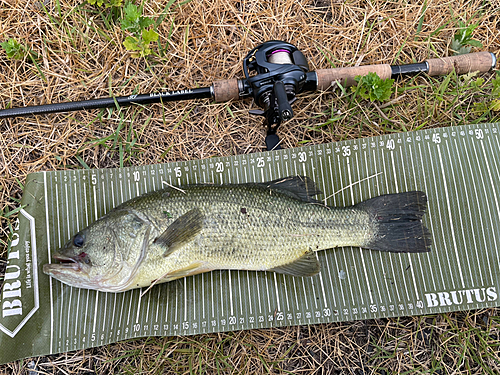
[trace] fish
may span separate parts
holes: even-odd
[[[310,178],[303,176],[291,176],[264,183],[228,184],[200,184],[181,187],[170,187],[144,194],[121,204],[73,236],[53,257],[54,261],[43,265],[43,273],[71,286],[108,292],[121,292],[136,288],[142,288],[213,270],[271,271],[297,277],[309,277],[319,273],[321,266],[315,252],[339,247],[350,246],[366,250],[389,252],[418,253],[431,251],[431,235],[421,220],[428,206],[425,192],[415,191],[378,196],[349,207],[330,207],[314,198],[321,193]]]

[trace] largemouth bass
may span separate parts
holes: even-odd
[[[351,207],[339,208],[326,206],[313,199],[319,192],[310,178],[295,176],[262,184],[218,185],[196,185],[183,188],[170,188],[149,193],[127,201],[79,232],[53,257],[58,263],[44,264],[43,272],[71,286],[110,292],[119,292],[219,269],[239,270],[272,271],[295,276],[313,276],[321,270],[315,252],[342,246],[351,246],[380,251],[415,253],[429,251],[430,235],[421,220],[427,205],[426,194],[417,191],[376,197]]]

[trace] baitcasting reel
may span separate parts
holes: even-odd
[[[296,95],[302,91],[307,79],[306,73],[310,70],[306,59],[302,52],[291,44],[279,41],[268,41],[252,49],[243,60],[243,70],[245,77],[243,92],[253,97],[255,101],[263,110],[251,110],[250,114],[265,116],[264,123],[267,127],[266,145],[268,150],[281,148],[276,131],[281,122],[289,120],[294,116],[291,105],[296,99]]]

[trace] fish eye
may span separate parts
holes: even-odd
[[[76,234],[73,240],[73,244],[77,247],[82,247],[84,244],[84,240],[85,240],[83,235],[79,233],[77,234]]]

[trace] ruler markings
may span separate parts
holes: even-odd
[[[385,269],[384,260],[381,252],[379,252],[380,265],[381,265],[386,289],[389,300],[388,302],[391,303],[392,301],[392,297],[391,292],[388,285],[388,280],[387,273]],[[377,165],[377,158],[376,153],[374,148],[373,150],[373,154],[374,170],[378,172],[379,170],[378,166]],[[377,175],[375,181],[377,181],[376,185],[377,189],[377,195],[378,197],[381,193],[380,188],[380,184],[378,181],[379,177]]]
[[[459,273],[462,289],[465,288],[465,284],[462,270],[460,262],[460,257],[458,251],[457,242],[455,236],[452,213],[451,210],[451,204],[448,189],[448,184],[445,173],[444,169],[443,162],[440,145],[439,144],[436,146],[438,153],[441,170],[441,172],[444,184],[444,188],[447,206],[449,221],[451,229],[451,233],[453,244],[454,249],[457,262],[457,266]]]
[[[390,269],[392,273],[392,279],[391,277],[392,285],[396,286],[391,288],[391,289],[396,291],[397,299],[398,302],[401,301],[401,297],[400,297],[398,285],[395,284],[396,278],[396,274],[394,268],[393,257],[394,259],[393,254],[387,253],[388,254],[384,254],[384,259],[385,257],[388,261],[390,265]],[[382,147],[378,147],[378,150],[382,157],[382,164],[384,173],[383,173],[385,178],[386,188],[388,193],[392,192],[392,189],[390,189],[390,185],[388,181],[388,177],[389,175],[387,172],[387,168],[385,157],[385,155]]]
[[[85,317],[86,322],[90,322],[90,319],[88,319],[88,315],[89,300],[90,290],[87,289],[86,291],[87,291],[86,303],[85,312],[84,319]],[[84,329],[83,333],[84,337],[86,334],[86,330],[87,324],[83,324]]]
[[[393,174],[394,176],[395,187],[395,191],[396,193],[400,193],[395,165],[394,156],[394,151],[391,149],[390,154]],[[399,273],[401,274],[403,279],[407,300],[410,300],[409,292],[407,282],[403,272]],[[404,267],[402,259],[403,257],[401,253],[398,253],[397,256],[398,259],[401,267],[400,270],[402,271],[406,269],[406,267]],[[395,148],[395,142],[394,138],[389,140],[394,142],[394,146],[393,144],[392,146],[390,141],[387,145],[391,148],[393,147]]]
[[[79,216],[80,216],[78,200],[77,191],[77,186],[75,183],[74,188],[74,198],[75,202],[74,207],[75,208],[76,212],[74,217],[76,218],[76,229],[78,232],[81,228],[80,229]],[[70,233],[70,237],[71,239],[71,235]]]
[[[250,279],[249,272],[248,270],[246,271],[247,277],[248,295],[251,296]],[[250,297],[249,302],[249,312],[252,316],[253,313],[252,304],[252,300]]]
[[[344,279],[345,281],[346,279],[349,286],[350,293],[352,300],[352,304],[356,306],[356,302],[354,298],[355,297],[352,289],[351,278],[348,265],[346,259],[346,248],[342,247],[340,252],[342,255],[342,264],[346,267],[343,267],[347,270],[343,272],[346,274],[346,275]],[[337,163],[339,172],[338,174],[340,178],[340,187],[344,186],[341,172],[342,168],[340,162],[340,157],[341,156],[337,155]],[[345,196],[345,190],[341,192],[342,202],[342,207],[346,207]],[[340,278],[340,273],[343,271],[339,269],[339,276]]]
[[[415,190],[423,190],[418,187],[417,179],[417,174],[415,170],[415,165],[413,157],[414,151],[409,143],[407,149],[405,150],[407,155],[410,154],[410,164],[412,169],[413,177],[413,185]],[[422,263],[424,263],[419,260],[424,256],[420,254],[418,263],[420,267],[421,277],[419,280],[422,282],[424,291],[427,290],[426,279],[424,271],[422,267]],[[427,257],[428,264],[430,264],[429,252],[427,252],[425,256]],[[415,141],[415,137],[409,138],[409,139],[413,145]],[[434,278],[432,272],[429,273],[434,284]],[[403,155],[402,158],[403,161]],[[427,191],[426,194],[427,196]]]
[[[136,315],[136,321],[135,319],[136,325],[139,321],[139,318],[141,310],[142,304],[142,295],[144,287],[139,289],[137,289],[137,290],[139,294],[137,302],[135,304],[134,308],[137,308]],[[131,300],[131,305],[132,303],[132,298]]]
[[[479,260],[479,253],[476,238],[476,232],[474,229],[474,225],[472,216],[468,215],[470,219],[470,231],[472,235],[473,242],[476,255],[477,265],[481,264]],[[463,186],[467,186],[463,169],[461,158],[457,158],[459,165],[462,178]],[[471,205],[469,198],[469,194],[466,193],[465,196],[467,204],[467,212],[472,213]],[[482,274],[482,268],[478,267],[481,285],[486,285]],[[468,252],[464,252],[466,253],[467,261],[469,265],[470,270],[472,270],[472,264],[469,260],[468,256]],[[466,240],[465,237],[466,231],[462,229],[463,240],[464,238],[464,244],[466,244]],[[457,141],[454,138],[455,148],[458,149]],[[471,280],[473,286],[474,284],[473,279],[471,274]],[[450,160],[452,160],[451,155],[450,156]],[[454,168],[451,168],[453,172]],[[459,196],[457,192],[457,197]]]
[[[298,299],[298,294],[296,286],[295,277],[292,277],[293,288],[294,292],[296,305],[298,311],[300,308],[300,307]],[[284,168],[286,172],[286,176],[288,176],[290,175],[289,168],[289,163],[286,163]],[[286,155],[287,160],[290,160],[290,151],[288,150],[287,149],[286,154],[284,152],[283,159],[285,158]]]
[[[462,218],[462,203],[460,198],[464,195],[459,194],[457,184],[458,180],[455,175],[455,168],[452,163],[452,159],[449,145],[451,141],[446,143],[446,149],[449,163],[450,163],[451,180],[453,183],[454,188],[454,192],[456,199],[456,208],[458,212],[459,224],[459,228],[461,228],[463,245],[464,247],[467,243],[465,236],[466,231],[464,229],[465,227]],[[468,284],[472,286],[475,285],[474,278],[472,274],[472,264],[469,258],[469,252],[466,251],[465,254],[467,260],[465,264],[469,271],[470,281]],[[465,198],[470,212],[470,206],[468,194],[465,194]],[[460,260],[457,247],[455,247],[457,259],[460,265]],[[460,158],[457,158],[460,164],[460,171],[462,168]],[[472,233],[475,244],[475,235],[473,230]],[[462,280],[462,286],[465,287],[463,278]],[[450,209],[450,216],[451,214],[451,207]],[[456,139],[455,142],[455,148],[456,146]],[[482,276],[481,281],[482,283]]]
[[[103,315],[102,322],[102,330],[104,331],[106,328],[106,315],[108,299],[108,294],[110,293],[105,292],[104,294],[105,298]]]
[[[308,295],[305,284],[303,277],[302,280],[302,287],[304,294],[304,301],[306,305],[306,310],[309,310],[307,297]],[[297,166],[296,162],[297,161],[293,160],[293,165],[295,173],[295,175],[298,175]],[[292,151],[288,150],[289,154]],[[295,155],[294,153],[293,155]]]
[[[365,278],[367,289],[369,296],[370,304],[374,304],[373,296],[372,294],[370,281],[368,275],[366,264],[363,251],[362,249],[360,252]],[[360,171],[359,170],[359,166],[358,153],[355,154],[356,163],[356,167],[357,171],[358,179],[361,179]],[[363,189],[361,184],[358,184],[359,189],[360,199],[361,203],[364,199],[363,198]],[[375,269],[371,270],[373,275],[375,273]],[[369,253],[371,254],[371,250]]]
[[[304,301],[306,309],[307,310],[309,310],[309,305],[307,295],[308,297],[307,291],[304,280],[304,278],[301,278],[302,285],[304,292]]]
[[[441,203],[440,205],[441,200],[439,196],[436,198],[437,211],[440,225],[439,226],[441,230],[441,234],[444,239],[445,234],[445,230],[444,228],[446,224],[443,220],[442,215],[443,210],[441,208]],[[446,260],[448,264],[448,268],[451,275],[453,271],[452,268],[452,264],[450,260],[449,253],[450,253],[448,244],[446,240],[444,240],[443,243],[444,254],[446,255]],[[434,191],[437,192],[441,191],[437,188],[437,184],[438,176],[434,168],[434,163],[430,163],[433,179]],[[431,143],[429,142],[427,146],[429,156],[434,160],[431,149]],[[451,276],[450,280],[452,284],[452,288],[456,289],[455,283],[455,279]],[[444,273],[442,273],[443,283],[442,288],[445,288],[446,283],[444,279]],[[440,261],[440,257],[438,256],[438,262]],[[444,184],[447,182],[441,180]],[[435,146],[437,149],[438,145]]]
[[[324,258],[325,260],[327,265],[326,270],[327,270],[331,288],[330,291],[333,301],[333,305],[336,305],[335,290],[333,283],[331,274],[331,270],[329,262],[329,255],[336,250],[329,250],[324,254]],[[325,197],[329,191],[328,192],[325,181],[325,176],[323,168],[323,164],[322,160],[325,160],[321,158],[319,163],[321,172],[321,175],[322,187]],[[328,305],[325,299],[325,307],[328,306]],[[323,148],[323,154],[325,154],[325,148]],[[325,200],[325,205],[327,205],[327,203]]]
[[[419,292],[417,287],[416,280],[412,258],[413,254],[408,253],[407,256],[409,264],[409,268],[412,276],[413,285],[415,294],[415,299],[420,300]],[[403,154],[403,146],[399,146],[398,148],[400,153],[400,157],[403,174],[403,178],[405,191],[408,191],[408,185],[407,181],[408,181],[406,173],[405,162]],[[398,141],[402,140],[399,137]],[[395,169],[394,167],[394,171],[395,173]]]
[[[50,233],[51,233],[50,223],[49,216],[49,201],[47,185],[47,172],[43,172],[44,190],[45,213],[46,231],[47,244],[48,262],[50,263],[52,258],[51,237]],[[53,289],[54,287],[52,278],[49,278],[49,289],[50,311],[50,345],[49,349],[52,355],[54,351],[54,293]],[[52,178],[50,181],[52,188]]]
[[[66,208],[66,229],[67,235],[67,239],[71,238],[71,231],[72,229],[70,223],[70,219],[71,215],[69,207],[70,203],[70,198],[68,195],[67,173],[65,170],[62,175],[63,175],[64,187],[64,194],[62,198]],[[69,337],[69,330],[71,318],[72,309],[71,308],[72,292],[73,288],[69,286],[69,296],[66,305],[65,310],[67,313],[66,332],[66,336],[63,337],[63,342],[68,335]],[[63,331],[62,320],[62,313],[61,315],[60,338],[61,336],[61,331]]]
[[[430,222],[430,229],[432,237],[432,244],[436,244],[437,242],[435,238],[434,230],[433,217],[430,209],[429,209],[426,214]],[[422,172],[424,183],[424,187],[426,192],[430,192],[429,191],[427,187],[427,180],[425,176],[425,170],[423,162],[422,152],[420,143],[418,143],[418,146],[420,158],[422,165]],[[443,277],[443,273],[441,265],[440,258],[437,256],[432,257],[437,260],[437,262],[439,270],[439,275],[441,275],[442,285],[446,285]],[[429,259],[429,267],[434,263]],[[434,290],[437,290],[437,287],[435,283],[434,286]],[[437,198],[436,201],[440,201]],[[435,245],[433,249],[436,249]],[[434,282],[434,277],[433,279],[433,284]]]
[[[99,291],[96,291],[95,294],[95,306],[93,318],[93,324],[92,333],[95,333],[96,326],[97,320],[97,315],[99,304],[98,305],[99,297]]]
[[[116,307],[116,302],[118,293],[112,293],[114,294],[113,311],[111,319],[111,323],[110,326],[113,330],[114,328],[115,321]]]
[[[96,316],[94,325],[95,323],[98,327],[102,326],[104,331],[106,325],[106,321],[107,315],[106,316],[107,308],[108,298],[108,293],[104,293],[104,297],[103,308],[99,309],[99,315]],[[100,178],[102,189],[98,194],[102,199],[102,208],[99,216],[106,214],[108,210],[108,203],[109,199],[107,199],[107,193],[108,191],[105,186],[105,182],[107,179],[101,174]],[[100,335],[101,346],[103,342],[103,335]],[[98,185],[96,183],[96,190]],[[98,305],[97,300],[96,301],[96,305]]]
[[[313,277],[309,277],[307,281],[308,281],[313,292],[313,299],[316,311],[318,308],[318,301],[319,297],[317,297],[315,284],[314,282],[315,278]]]
[[[325,307],[329,305],[328,304],[324,286],[324,282],[323,277],[321,271],[316,277],[319,279],[322,293],[323,297],[324,305]],[[317,181],[315,172],[316,168],[314,162],[315,161],[311,161],[311,164],[313,168],[313,181]],[[315,253],[318,262],[319,262],[319,258],[317,250]],[[304,165],[304,172],[305,170],[305,163]]]
[[[276,292],[276,299],[277,311],[281,311],[281,305],[278,291],[277,274],[275,271],[273,274],[275,286]]]
[[[164,318],[164,323],[170,323],[172,319],[171,318],[172,313],[169,309],[169,305],[171,297],[171,293],[170,292],[171,288],[171,284],[169,283],[165,284],[164,285],[164,289],[165,287],[166,291],[165,295],[167,296],[166,300],[165,311],[162,315]],[[171,325],[169,324],[168,326],[170,327]],[[170,314],[170,318],[169,320],[169,316]]]
[[[56,180],[55,188],[56,206],[57,225],[58,243],[58,248],[61,248],[62,246],[61,235],[60,220],[59,203],[59,190],[58,185]]]
[[[97,212],[97,205],[98,207],[97,198],[97,194],[96,185],[92,185],[92,191],[94,195],[94,221],[96,221],[99,217],[98,213]],[[94,176],[96,176],[95,174]]]
[[[148,291],[147,294],[147,305],[145,311],[146,309],[146,313],[145,320],[148,321],[149,319],[149,314],[150,304],[150,300],[152,292],[150,291]],[[141,287],[141,293],[143,292]]]
[[[296,286],[296,282],[294,277],[292,277],[293,288],[294,290],[295,295],[296,309],[299,310],[300,310],[300,305],[299,303],[297,290]]]
[[[132,311],[132,306],[133,298],[132,298],[135,293],[135,290],[132,290],[128,298],[129,298],[129,304],[128,308],[127,321],[126,325],[128,326],[130,323],[130,319]]]
[[[71,231],[72,229],[70,223],[70,217],[69,204],[70,199],[68,196],[68,186],[66,182],[64,185],[64,194],[65,196],[63,200],[65,204],[66,210],[66,215],[67,235],[67,239],[71,238]],[[66,174],[64,174],[64,178],[66,179],[67,178]]]
[[[102,193],[103,205],[102,203],[103,209],[103,215],[107,213],[108,209],[106,199],[106,192],[104,179],[101,181],[102,185]]]
[[[71,306],[72,308],[71,303],[73,295],[73,287],[70,287],[70,292],[68,301],[67,306],[67,314],[66,333],[66,337],[69,336],[69,332],[70,328],[72,313]]]
[[[415,144],[416,140],[413,135],[413,149],[410,148],[408,153],[410,156],[411,163],[414,174],[415,184],[415,189],[422,190],[418,185],[416,180],[417,176],[417,173],[415,173],[415,166],[416,164],[413,158],[413,155],[416,154],[416,148]],[[431,226],[428,226],[431,232],[431,236],[433,237],[433,241],[430,249],[435,248],[436,241],[435,243],[434,235],[432,229],[432,222],[429,208],[426,212],[426,216],[428,216],[431,222]],[[422,165],[421,175],[424,182],[424,188],[423,190],[426,194],[429,198],[429,193],[427,189],[425,178],[425,173]],[[436,290],[436,285],[433,272],[429,272],[433,287],[433,290]],[[429,251],[425,255],[427,259],[427,264],[430,266],[426,268],[428,270],[430,269],[431,261]],[[426,281],[426,277],[422,277],[421,281],[422,281],[424,286],[424,290],[427,290]],[[423,262],[419,262],[421,269]]]
[[[338,273],[339,281],[339,285],[341,292],[343,304],[344,306],[346,305],[346,301],[343,286],[340,277],[340,271],[339,262],[337,256],[339,252],[339,250],[335,250],[333,253],[335,261],[337,273]],[[333,163],[332,160],[331,155],[329,158],[330,175],[332,176],[332,183],[336,182],[333,178],[334,174],[332,168]],[[332,205],[337,206],[337,200],[335,194],[333,197],[334,204]],[[332,189],[332,194],[334,190],[336,189]]]
[[[287,309],[287,311],[290,311],[289,297],[287,288],[287,284],[286,282],[287,278],[286,275],[281,274],[281,278],[283,279],[284,290],[285,294],[285,298]]]
[[[498,219],[500,220],[500,208],[499,206],[497,194],[490,167],[484,146],[484,143],[482,139],[480,143],[483,153],[484,161],[485,159],[489,179],[495,203],[495,205],[497,212]],[[500,259],[496,242],[496,236],[493,236],[493,237],[495,241],[495,249],[497,257],[497,264],[500,264]],[[494,226],[493,224],[493,220],[491,221],[492,225],[492,231]]]
[[[240,273],[242,273],[238,270],[237,272],[236,270],[238,277],[238,287],[239,299],[240,311],[240,315],[243,315],[243,299],[244,297],[241,291],[241,282]]]
[[[233,302],[233,296],[232,277],[232,271],[230,270],[226,271],[228,272],[229,293],[230,307],[230,315],[232,316],[234,315]]]
[[[221,290],[220,297],[220,313],[221,317],[223,317],[225,316],[224,303],[224,295],[223,293],[225,289],[223,287],[223,279],[222,274],[223,276],[224,271],[219,271],[217,274],[218,278],[219,276],[220,288],[220,292]]]
[[[192,311],[191,315],[193,316],[193,319],[197,316],[196,303],[198,296],[197,285],[196,281],[200,279],[201,278],[199,276],[190,278],[192,284],[192,288],[190,291],[192,297],[187,299],[192,301]]]
[[[277,311],[281,313],[281,305],[280,290],[278,286],[276,273],[273,273],[274,281],[275,291],[277,306]],[[277,176],[274,176],[272,166],[270,162],[268,165],[268,175],[266,178],[267,181],[272,181],[278,178]],[[271,161],[271,158],[270,160],[267,161]],[[271,305],[270,308],[271,310]]]
[[[493,273],[491,267],[491,262],[488,256],[490,252],[485,231],[485,226],[483,220],[483,216],[480,212],[477,216],[481,224],[480,226],[483,240],[485,247],[487,250],[482,259],[486,259],[486,263],[488,264],[488,268],[490,276],[491,283],[495,282],[494,281]],[[480,205],[479,197],[479,193],[478,195],[479,190],[476,184],[476,180],[474,177],[472,166],[469,154],[467,150],[466,140],[464,138],[463,140],[465,152],[467,159],[467,165],[469,166],[470,174],[474,188],[471,192],[471,194],[474,193],[477,206],[475,207],[480,208],[484,206]]]
[[[188,293],[187,282],[187,278],[183,278],[182,280],[183,284],[184,305],[184,321],[188,320],[187,319],[188,311]]]
[[[179,300],[179,292],[178,288],[180,280],[174,280],[175,288],[175,302],[172,307],[174,314],[173,320],[176,324],[178,321]],[[179,325],[174,324],[174,330],[175,332],[179,329],[175,328],[175,327]]]
[[[272,311],[272,307],[270,299],[269,286],[268,279],[269,281],[269,273],[266,271],[264,271],[264,276],[266,287],[266,292],[268,304],[268,310],[266,311],[270,312]]]
[[[77,335],[80,340],[80,336],[79,332],[80,332],[78,329],[79,317],[77,316],[75,320],[75,327],[74,334],[75,338]],[[80,287],[78,290],[78,295],[76,311],[78,313],[80,309],[80,305],[81,293],[82,289]],[[79,343],[79,340],[78,341]]]
[[[202,319],[205,320],[205,295],[206,297],[205,290],[205,274],[201,274],[200,277],[202,285],[202,289],[201,287],[202,293]]]
[[[371,264],[373,272],[372,274],[375,275],[374,279],[376,284],[376,288],[378,292],[379,301],[380,303],[382,302],[381,289],[378,280],[377,273],[374,262],[374,258],[373,253],[375,252],[370,252],[370,256]],[[367,154],[366,150],[364,151],[365,169],[366,175],[369,175],[368,163],[367,159]],[[373,197],[371,191],[370,182],[368,182],[367,185],[368,193],[366,199],[370,199]],[[376,169],[375,172],[376,174]]]
[[[68,172],[69,176],[68,178],[69,182],[69,195],[71,198],[71,217],[75,219],[71,221],[73,223],[72,228],[74,232],[78,232],[80,229],[80,216],[81,214],[78,203],[78,196],[77,185],[79,184],[79,180],[76,176],[76,171]],[[71,327],[75,329],[75,334],[72,336],[77,336],[78,329],[78,322],[79,318],[78,313],[80,308],[80,304],[81,288],[78,288],[78,292],[72,288],[71,290],[70,298],[73,299],[73,292],[77,295],[75,296],[76,304],[76,308],[73,309],[75,315],[71,317],[73,324]],[[68,325],[66,333],[66,347],[69,349],[74,347],[76,339],[71,342],[69,338],[70,336],[70,323],[68,317]],[[70,233],[69,238],[72,238],[72,233]],[[73,195],[71,191],[73,186]],[[71,343],[71,346],[67,345]]]
[[[214,297],[215,293],[210,293],[211,297],[212,317],[213,319],[215,316],[215,304]],[[214,290],[213,279],[214,272],[212,270],[210,273],[211,291],[213,291]]]

